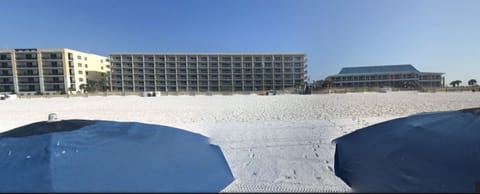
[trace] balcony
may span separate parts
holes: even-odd
[[[121,62],[121,59],[118,57],[114,57],[116,58],[112,58],[111,61],[112,62]]]
[[[16,60],[19,61],[37,61],[37,57],[36,56],[34,57],[19,57],[17,54]]]
[[[148,56],[144,58],[144,61],[147,62],[153,62],[154,61],[154,57]]]
[[[38,84],[39,82],[39,80],[19,80],[18,82],[21,84]]]
[[[49,84],[63,84],[64,82],[64,80],[45,80],[44,83]]]
[[[25,72],[20,73],[20,72],[16,74],[19,76],[30,77],[35,76],[39,76],[38,72],[31,73]]]
[[[0,54],[0,61],[10,61],[11,59],[11,55],[9,54]]]
[[[62,72],[55,72],[57,73],[49,72],[44,72],[44,76],[51,76],[49,77],[54,76],[64,76],[64,73]]]

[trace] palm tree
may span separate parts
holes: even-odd
[[[451,81],[449,85],[452,85],[450,86],[455,87],[456,84],[455,81]]]
[[[456,80],[456,84],[458,88],[460,86],[460,82],[461,83],[463,82],[460,80]]]
[[[468,81],[468,85],[471,86],[473,86],[477,84],[477,81],[475,79],[471,79]]]
[[[457,87],[461,85],[459,84],[463,81],[459,80],[454,80],[456,81],[452,81],[451,80],[450,85],[452,85],[452,87]]]

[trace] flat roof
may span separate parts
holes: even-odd
[[[106,56],[94,53],[87,51],[83,51],[67,48],[8,48],[4,49],[0,49],[0,52],[18,52],[27,51],[27,53],[30,49],[33,52],[41,51],[48,52],[52,51],[54,52],[59,51],[70,50],[71,51],[84,53],[88,54],[95,55],[103,57],[108,58],[108,56]]]
[[[146,53],[136,52],[133,52],[129,53],[112,53],[109,55],[307,55],[304,53],[167,53],[169,52],[162,53]]]

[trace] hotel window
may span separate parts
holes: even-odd
[[[77,59],[81,60],[83,58],[80,56],[81,55],[77,56]]]
[[[85,68],[88,68],[88,64],[85,64]]]
[[[78,63],[78,67],[82,67],[82,64],[80,63]]]
[[[87,57],[84,57],[84,60],[87,61]]]
[[[79,74],[83,74],[83,71],[79,70],[78,73]]]
[[[232,60],[231,59],[230,57],[222,57],[222,61],[224,62],[228,62]]]
[[[100,63],[103,63],[103,60],[100,60]]]
[[[218,61],[218,57],[210,57],[210,61]]]
[[[102,71],[104,69],[102,65],[101,68]]]
[[[79,78],[79,82],[83,82],[84,79],[83,78]]]

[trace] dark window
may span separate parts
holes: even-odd
[[[57,59],[57,55],[55,54],[50,54],[50,58],[53,59]]]
[[[58,66],[57,62],[52,62],[52,67],[57,67]]]
[[[7,55],[3,55],[5,54],[1,55],[0,56],[1,61],[2,60],[6,60],[7,59]]]

